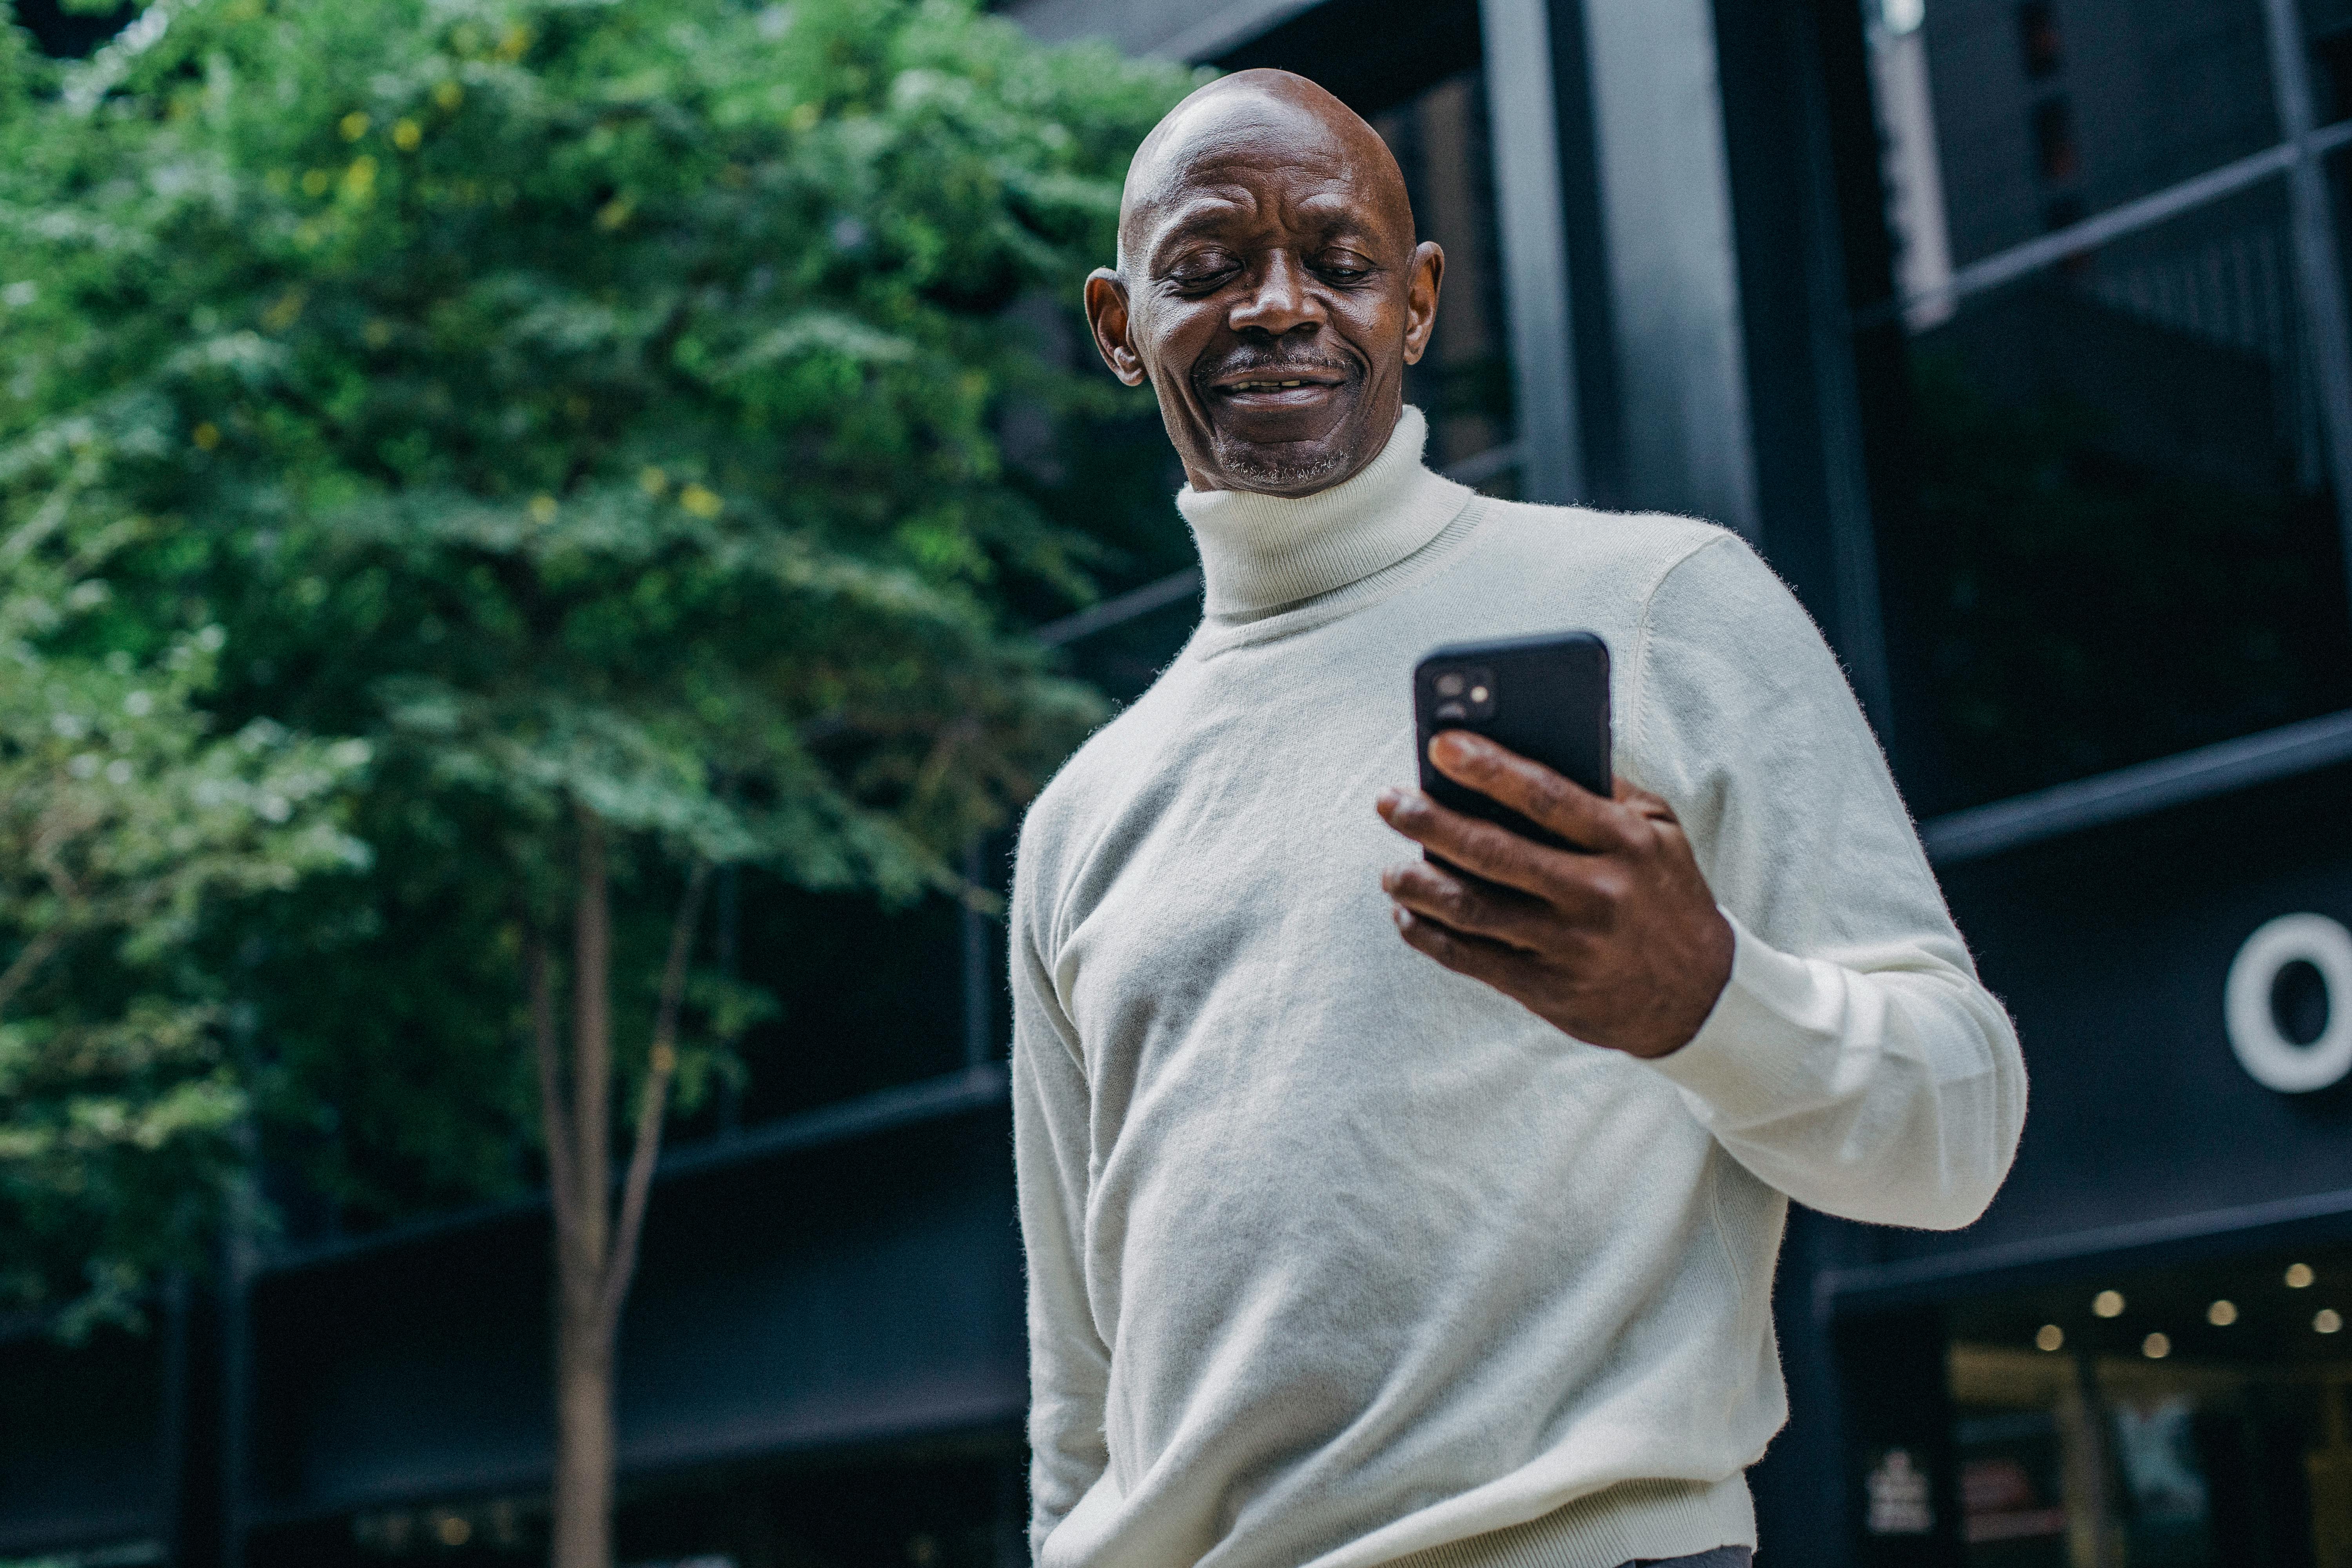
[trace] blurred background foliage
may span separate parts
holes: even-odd
[[[528,1187],[540,1180],[520,958],[525,929],[562,920],[577,810],[613,830],[620,1061],[641,1066],[669,907],[692,864],[737,866],[766,885],[898,902],[961,897],[956,847],[1004,823],[1102,711],[1022,630],[1157,563],[1171,531],[1154,473],[1108,483],[1102,464],[1150,412],[1083,362],[1066,313],[1085,270],[1108,254],[1127,153],[1191,79],[1092,48],[1044,50],[963,0],[164,0],[85,62],[55,64],[0,27],[0,1306],[125,1317],[155,1268],[200,1265],[227,1184],[258,1161],[278,1187],[358,1226]],[[769,988],[706,964],[692,984],[680,1110],[743,1070],[730,1044],[778,1005]]]

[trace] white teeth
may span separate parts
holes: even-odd
[[[1292,380],[1277,382],[1247,382],[1234,384],[1234,390],[1241,392],[1289,389],[1307,384],[1302,381]]]

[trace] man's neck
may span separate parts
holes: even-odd
[[[1176,499],[1202,553],[1210,615],[1253,615],[1337,590],[1389,566],[1428,543],[1459,512],[1468,492],[1429,470],[1421,461],[1428,426],[1420,411],[1407,405],[1379,455],[1348,480],[1310,495],[1291,499],[1244,491],[1186,489]]]

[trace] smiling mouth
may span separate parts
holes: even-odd
[[[1318,367],[1309,372],[1301,367],[1278,367],[1232,374],[1211,382],[1209,389],[1213,394],[1228,397],[1259,397],[1286,394],[1314,394],[1334,390],[1344,385],[1349,377],[1330,367]]]

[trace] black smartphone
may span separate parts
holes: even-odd
[[[1443,647],[1427,655],[1415,668],[1413,680],[1417,757],[1422,791],[1453,809],[1490,821],[1554,847],[1569,847],[1565,841],[1510,809],[1438,773],[1428,757],[1431,740],[1444,729],[1468,729],[1538,762],[1605,798],[1612,794],[1609,653],[1604,640],[1591,632],[1572,632]]]

